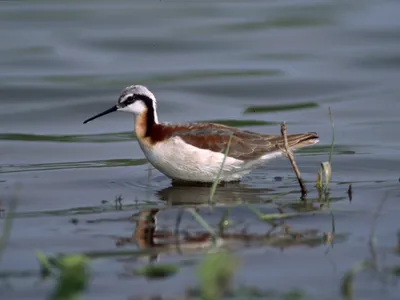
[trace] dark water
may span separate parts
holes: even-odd
[[[317,131],[322,139],[318,145],[298,154],[297,162],[310,190],[310,199],[316,199],[314,184],[320,163],[327,160],[332,136],[327,107],[332,109],[335,128],[335,142],[330,210],[334,212],[336,234],[343,236],[332,248],[323,244],[286,247],[263,243],[247,247],[233,242],[241,266],[235,277],[235,283],[281,292],[296,288],[312,299],[339,299],[339,283],[346,271],[359,261],[370,257],[368,241],[374,215],[381,200],[387,199],[377,222],[376,235],[381,267],[386,268],[400,263],[393,250],[399,228],[399,129],[400,5],[399,1],[129,1],[107,1],[1,1],[0,9],[0,197],[2,208],[6,210],[16,194],[19,200],[10,240],[0,267],[3,280],[0,284],[0,293],[14,299],[43,299],[53,288],[52,282],[38,283],[38,266],[34,251],[39,249],[48,254],[130,250],[140,248],[133,242],[117,248],[116,241],[122,237],[129,238],[136,227],[133,216],[149,207],[205,203],[210,191],[204,187],[188,188],[171,186],[170,180],[154,169],[149,175],[149,166],[133,137],[133,121],[130,115],[117,113],[83,126],[82,120],[114,104],[122,88],[133,83],[147,85],[158,99],[159,117],[162,121],[205,121],[222,122],[259,132],[279,134],[279,122],[287,121],[289,132]],[[293,191],[279,200],[285,212],[315,209],[320,205],[311,203],[311,208],[299,202],[298,186],[287,160],[281,159],[253,172],[238,185],[218,188],[215,198],[219,204],[213,214],[204,211],[204,218],[212,224],[216,223],[227,207],[233,207],[231,219],[238,226],[250,226],[251,233],[264,234],[269,228],[239,203],[262,203],[272,195]],[[172,298],[182,296],[187,286],[196,284],[195,265],[183,266],[178,274],[165,280],[152,281],[130,276],[120,277],[126,268],[137,268],[150,260],[147,256],[137,258],[129,256],[101,257],[92,263],[93,278],[84,299],[124,299],[135,296],[161,295]],[[356,296],[360,299],[397,299],[398,285],[368,270],[361,274],[355,283]],[[315,229],[319,235],[332,230],[332,219],[328,209],[320,213],[300,215],[288,221],[295,230]],[[161,262],[181,263],[188,257],[201,260],[201,250],[181,254],[172,249],[156,258]],[[174,230],[177,211],[173,207],[160,212],[157,220],[160,227]],[[197,231],[202,229],[190,215],[185,214],[185,226]],[[263,212],[278,212],[276,204],[257,204]],[[346,192],[350,182],[353,187],[353,198],[349,200]],[[123,197],[120,205],[113,203],[117,196]]]

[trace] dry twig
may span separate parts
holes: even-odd
[[[291,163],[293,169],[295,173],[300,186],[302,195],[300,199],[305,200],[307,193],[307,189],[301,177],[301,175],[294,158],[294,156],[292,152],[289,147],[287,138],[286,129],[286,124],[284,121],[281,125],[281,133],[284,139],[284,148],[286,156],[287,156]]]

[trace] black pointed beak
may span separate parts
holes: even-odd
[[[118,108],[116,104],[115,106],[114,106],[109,109],[105,110],[105,111],[94,116],[84,121],[83,124],[84,124],[93,120],[100,117],[113,112],[117,111]]]

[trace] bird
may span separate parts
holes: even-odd
[[[263,165],[270,160],[284,155],[284,138],[280,135],[263,134],[216,123],[193,122],[179,123],[159,122],[157,112],[157,102],[153,93],[145,86],[136,84],[125,87],[120,94],[116,105],[84,121],[84,125],[93,120],[116,111],[128,112],[135,115],[134,128],[139,145],[145,156],[152,166],[168,177],[175,183],[213,183],[217,180],[221,183],[237,182],[257,168]],[[287,136],[288,145],[290,150],[294,150],[313,145],[319,142],[319,137],[315,131],[306,133],[292,134]]]

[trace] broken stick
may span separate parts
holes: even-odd
[[[284,121],[281,125],[281,133],[284,139],[284,147],[285,153],[290,161],[293,169],[295,173],[300,186],[302,195],[300,199],[305,200],[307,193],[307,189],[301,177],[301,175],[294,158],[294,156],[292,152],[289,147],[287,137],[286,128],[286,124]]]

